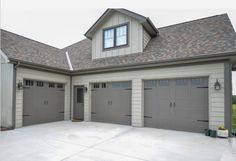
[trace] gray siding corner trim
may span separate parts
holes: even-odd
[[[231,63],[228,62],[224,64],[224,76],[225,82],[224,80],[225,92],[224,90],[225,94],[225,100],[224,102],[225,106],[225,127],[230,130],[231,133],[231,120],[232,116],[231,118],[232,110],[232,67]]]
[[[1,95],[2,88],[1,87],[2,77],[0,77],[0,103],[2,102],[2,93]],[[2,108],[0,104],[0,127],[1,129],[2,125],[2,120],[1,122],[2,119],[2,115],[1,117],[2,113]],[[0,56],[0,76],[1,74],[2,62],[2,58],[3,59],[1,55]]]
[[[15,129],[16,125],[15,126],[16,114],[16,75],[17,65],[14,65],[13,72],[13,97],[12,95],[13,99],[12,101],[13,101],[12,105],[13,103],[12,109],[13,107],[12,118],[12,124],[13,122],[12,128]]]
[[[1,101],[1,126],[5,128],[10,128],[11,130],[12,126],[13,122],[12,122],[13,104],[13,83],[13,75],[14,71],[13,64],[7,63],[3,63],[5,64],[1,64],[1,98],[2,96]]]

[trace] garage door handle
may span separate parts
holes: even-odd
[[[127,88],[124,90],[132,90],[132,88]]]
[[[64,113],[64,111],[60,111],[62,112],[58,112],[60,113]]]
[[[108,101],[108,105],[112,105],[112,101]]]
[[[27,86],[23,86],[23,89],[29,89],[31,87]]]
[[[131,117],[133,115],[126,114],[125,116]]]
[[[23,115],[23,117],[29,117],[31,115]]]
[[[209,122],[209,120],[196,120],[199,122]]]
[[[198,86],[200,87],[196,87],[199,88],[208,88],[208,86]]]
[[[152,90],[152,88],[144,88],[144,90]]]
[[[96,114],[96,112],[91,112],[91,114]]]
[[[153,118],[150,116],[144,116],[144,118]]]

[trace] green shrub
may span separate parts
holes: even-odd
[[[232,109],[232,132],[235,133],[236,133],[236,104],[233,104]]]
[[[236,104],[236,95],[232,96],[232,103],[235,104]]]

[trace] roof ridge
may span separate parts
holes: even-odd
[[[170,25],[164,26],[157,29],[169,28],[168,27],[176,26],[189,23],[197,21],[199,21],[211,18],[223,16],[227,16],[228,18],[228,14],[226,13],[222,13],[224,14],[219,14],[211,16],[200,18],[188,21],[183,22]]]
[[[39,43],[43,45],[45,45],[49,47],[54,48],[61,51],[62,50],[54,46],[50,45],[47,44],[33,39],[29,38],[25,36],[21,35],[15,33],[1,28],[0,31],[1,29],[1,33],[2,31],[7,32],[11,34],[13,34],[20,37],[24,38],[28,40],[33,41],[37,43]]]

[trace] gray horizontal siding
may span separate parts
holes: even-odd
[[[173,67],[163,68],[159,68],[146,70],[128,71],[111,73],[97,74],[88,75],[80,76],[74,76],[72,79],[72,85],[84,85],[88,87],[91,83],[96,82],[122,81],[132,81],[132,126],[143,126],[143,109],[146,107],[143,107],[143,91],[142,84],[143,80],[152,79],[167,79],[189,77],[202,77],[204,76],[209,77],[209,128],[216,129],[220,125],[224,125],[224,80],[224,63],[215,63],[217,64],[212,64],[185,66]],[[85,120],[88,121],[90,120],[91,100],[91,95],[89,91],[85,95]],[[222,86],[222,88],[219,92],[214,89],[214,82],[218,79]]]

